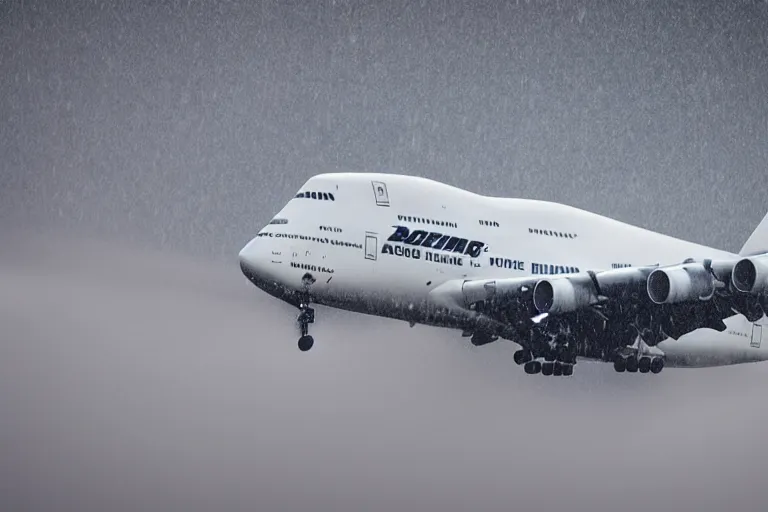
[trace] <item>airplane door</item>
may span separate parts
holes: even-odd
[[[751,341],[750,346],[754,348],[760,348],[763,328],[763,326],[759,324],[753,324],[752,331],[752,337]]]
[[[374,261],[377,260],[378,248],[378,242],[377,235],[374,233],[366,232],[365,239],[364,249],[365,259]]]

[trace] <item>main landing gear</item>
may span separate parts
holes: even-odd
[[[515,364],[523,365],[525,373],[531,375],[540,373],[546,376],[571,376],[573,373],[573,367],[575,363],[575,358],[566,353],[560,354],[549,353],[545,355],[544,362],[534,359],[533,355],[530,350],[524,349],[515,352],[514,357]]]
[[[652,355],[644,355],[640,356],[637,352],[632,354],[620,354],[615,357],[614,362],[614,368],[616,372],[624,372],[635,373],[639,371],[641,373],[649,373],[658,374],[663,370],[664,364],[664,357]]]
[[[629,347],[616,353],[614,357],[614,368],[616,372],[643,373],[649,373],[658,374],[664,369],[664,357],[661,355],[650,354],[646,345],[640,336],[637,337],[637,347]]]

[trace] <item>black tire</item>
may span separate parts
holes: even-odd
[[[553,372],[553,376],[562,376],[562,365],[559,361],[554,363]]]
[[[305,335],[300,337],[298,341],[298,346],[301,352],[305,352],[309,350],[313,347],[314,341],[313,337],[310,335]]]
[[[568,377],[566,376],[571,376],[573,373],[573,365],[571,364],[564,364],[562,368],[562,375]]]
[[[554,363],[550,362],[546,362],[542,365],[542,369],[541,371],[542,375],[549,376],[553,375],[554,367]]]
[[[617,358],[614,362],[614,370],[617,372],[622,373],[626,371],[626,360],[623,358]]]
[[[660,373],[663,369],[664,365],[664,359],[660,357],[655,357],[651,362],[650,369],[652,373],[656,374]]]
[[[631,356],[627,358],[626,365],[626,371],[632,373],[636,373],[638,370],[638,362],[636,358],[637,357]]]
[[[651,363],[651,358],[646,356],[644,356],[639,360],[638,367],[639,372],[644,374],[649,372],[650,371]]]
[[[517,365],[521,365],[529,362],[532,358],[530,352],[526,350],[519,350],[514,353],[514,360]]]

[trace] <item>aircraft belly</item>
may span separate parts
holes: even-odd
[[[658,344],[658,348],[666,354],[666,364],[671,367],[708,367],[746,363],[768,360],[768,351],[759,347],[752,346],[750,338],[740,335],[721,333],[706,328],[681,337],[677,340],[668,339]]]

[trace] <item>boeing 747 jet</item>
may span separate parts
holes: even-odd
[[[313,303],[420,324],[458,329],[478,347],[502,339],[519,345],[513,359],[528,374],[571,376],[578,359],[609,362],[617,372],[659,373],[666,367],[707,367],[768,360],[768,347],[761,344],[768,305],[768,214],[737,254],[685,241],[562,204],[526,199],[489,197],[424,178],[392,174],[330,173],[311,177],[279,213],[239,252],[241,271],[258,288],[298,308],[299,350],[308,351],[315,345],[308,328],[315,320]]]

